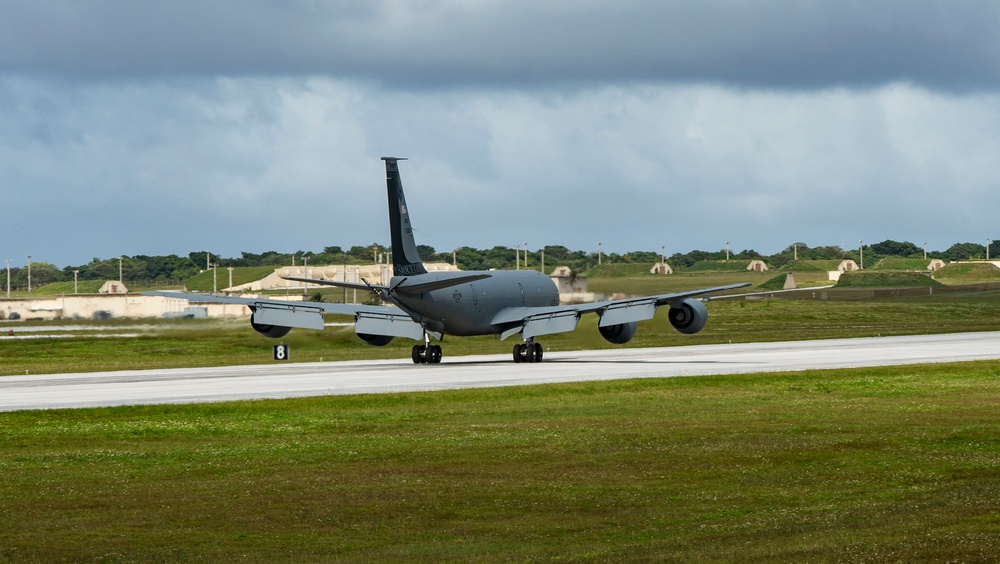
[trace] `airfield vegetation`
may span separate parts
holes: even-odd
[[[179,560],[316,561],[608,561],[718,560],[989,561],[1000,551],[1000,408],[1000,360],[975,363],[577,384],[212,404],[0,413],[0,561],[174,561]],[[712,320],[697,336],[679,335],[662,313],[642,324],[632,347],[1000,330],[1000,297],[993,287],[862,287],[809,291],[793,299],[717,299],[708,304]],[[0,375],[268,363],[274,342],[255,334],[245,320],[111,320],[84,324],[100,330],[101,339],[65,330],[81,321],[3,323],[0,327]],[[361,343],[350,326],[333,326],[322,332],[295,330],[285,339],[294,361],[408,357],[412,341],[398,339],[382,349]],[[591,277],[591,289],[601,292],[655,293],[748,280],[760,286],[776,272],[653,276],[627,273]],[[596,316],[584,316],[577,331],[541,339],[548,351],[615,347],[598,336]],[[513,342],[484,337],[445,340],[445,357],[489,353],[508,354]],[[798,285],[825,285],[824,274],[794,273]],[[10,327],[18,336],[39,327],[49,338],[7,339]]]
[[[1000,409],[1000,362],[611,382],[196,405],[0,413],[0,539],[0,560],[9,561],[317,561],[662,561],[666,560],[891,561],[990,561],[1000,550]]]

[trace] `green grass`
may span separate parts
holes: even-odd
[[[0,413],[0,561],[540,561],[989,561],[1000,550],[1000,409],[1000,362],[615,382],[198,405]]]
[[[782,273],[775,277],[758,286],[758,290],[783,290],[788,277],[792,273]]]
[[[185,285],[189,291],[213,291],[213,285],[220,290],[229,286],[229,272],[226,268],[206,270],[186,280]],[[233,285],[239,285],[259,280],[275,272],[275,266],[263,266],[261,267],[233,267]]]
[[[931,261],[930,259],[914,258],[906,258],[888,257],[880,260],[870,269],[875,270],[894,270],[927,272],[927,268]]]
[[[74,281],[54,282],[34,289],[30,295],[26,292],[19,294],[24,297],[35,296],[50,296],[79,293],[84,294],[96,294],[107,281],[101,280],[81,280],[74,286]]]
[[[838,270],[839,266],[843,261],[841,260],[799,260],[797,261],[791,261],[782,267],[781,270],[808,271],[820,271],[825,272]]]
[[[750,260],[704,260],[696,263],[685,269],[686,272],[722,271],[734,272],[739,272],[746,271],[751,262]]]
[[[946,284],[994,283],[1000,282],[1000,269],[990,263],[964,263],[960,264],[950,264],[934,273],[935,279],[939,280]]]
[[[615,382],[211,404],[0,413],[0,561],[487,561],[988,561],[1000,550],[1000,409],[1000,360],[977,363]],[[717,300],[707,304],[712,318],[704,332],[681,336],[666,322],[665,311],[642,325],[631,347],[992,330],[1000,330],[1000,302],[995,291],[957,295],[853,301],[785,300]],[[0,340],[0,374],[270,363],[272,342],[254,333],[245,321],[188,320],[153,323],[147,337]],[[286,339],[294,361],[408,357],[412,341],[398,339],[385,349],[365,345],[345,326],[319,332],[295,330]],[[576,332],[542,338],[548,351],[614,347],[598,336],[596,316],[584,316]],[[485,337],[445,340],[445,355],[508,353],[511,343]],[[715,283],[675,275],[640,279],[692,287]],[[53,322],[0,323],[0,333]],[[120,331],[133,320],[114,320],[93,325]]]
[[[904,288],[938,286],[943,284],[926,274],[906,272],[866,271],[844,272],[837,283],[838,288],[865,288],[869,287],[884,288]]]
[[[602,278],[617,279],[629,277],[636,277],[651,276],[650,271],[653,267],[653,263],[609,263],[594,267],[584,273],[589,278],[595,279]]]

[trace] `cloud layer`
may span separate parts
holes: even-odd
[[[0,176],[6,232],[0,251],[18,262],[23,254],[62,266],[99,257],[211,250],[224,255],[387,241],[381,155],[411,157],[400,169],[420,241],[438,248],[560,244],[576,249],[631,250],[749,248],[771,254],[796,241],[852,247],[860,240],[903,239],[939,248],[993,236],[1000,172],[999,36],[993,30],[1000,9],[991,3],[905,2],[665,2],[597,3],[429,2],[213,2],[210,7],[122,2],[5,2],[0,19]]]

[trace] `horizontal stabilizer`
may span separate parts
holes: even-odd
[[[410,295],[417,295],[432,291],[472,282],[490,277],[492,275],[486,274],[476,274],[451,278],[447,278],[430,282],[409,284],[402,283],[391,289],[395,292]]]
[[[371,290],[388,290],[389,286],[363,284],[344,282],[329,280],[314,279],[295,277],[282,276],[283,279],[293,281],[319,285],[331,286],[368,291]]]

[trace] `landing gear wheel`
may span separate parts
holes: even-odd
[[[433,345],[427,344],[425,345],[414,345],[411,351],[411,357],[414,364],[436,364],[440,363],[443,356],[442,348],[438,345]]]
[[[426,357],[426,345],[414,345],[412,349],[411,354],[412,360],[414,364],[422,364],[427,362]]]
[[[529,362],[527,363],[541,362],[543,357],[543,349],[541,344],[537,343],[532,340],[526,343],[514,345],[512,353],[514,362],[516,363]]]

